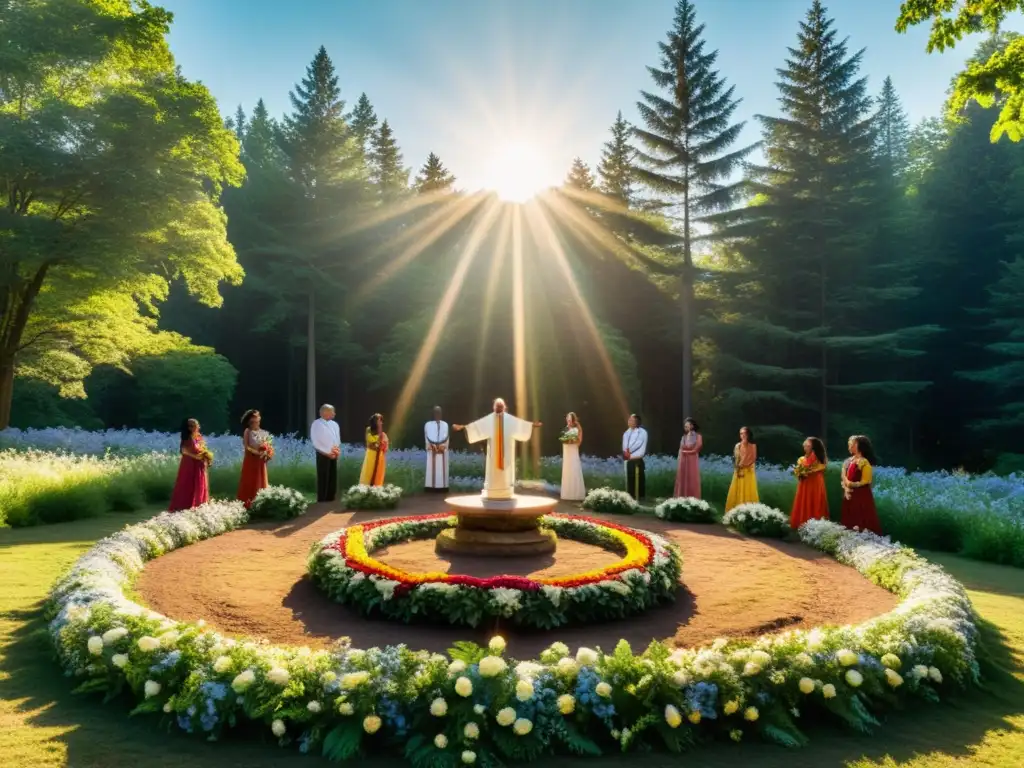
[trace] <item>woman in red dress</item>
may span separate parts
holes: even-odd
[[[237,498],[245,503],[247,509],[260,490],[268,486],[267,463],[272,456],[272,448],[269,441],[269,435],[260,428],[261,414],[256,409],[250,409],[242,416],[242,423],[245,428],[242,437],[244,453]]]
[[[818,437],[808,437],[803,444],[804,455],[799,459],[794,469],[798,484],[790,519],[790,527],[795,530],[808,521],[814,519],[829,520],[829,511],[824,478],[824,474],[827,464],[827,458],[823,442]]]
[[[844,527],[870,531],[881,536],[882,532],[871,487],[873,471],[873,466],[876,462],[876,457],[870,441],[866,436],[858,435],[850,437],[848,444],[851,457],[843,467],[842,480],[844,495],[841,512],[841,522]]]
[[[701,484],[699,468],[699,455],[703,444],[697,423],[692,417],[687,417],[684,421],[684,434],[681,440],[678,457],[677,472],[673,496],[682,497],[701,498]]]
[[[173,512],[191,509],[206,503],[209,499],[209,492],[207,468],[212,461],[212,456],[207,449],[200,431],[200,425],[196,419],[190,418],[182,422],[180,441],[180,463],[168,510]]]

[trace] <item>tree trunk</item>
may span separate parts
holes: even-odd
[[[9,427],[11,418],[15,366],[13,356],[3,355],[0,359],[0,429],[5,429]]]
[[[315,309],[314,290],[310,287],[308,305],[307,354],[307,372],[306,410],[309,423],[317,418],[316,390],[316,359],[315,336]]]
[[[693,331],[692,316],[692,308],[694,297],[694,289],[691,269],[684,268],[683,284],[681,293],[682,303],[682,338],[683,352],[682,375],[682,395],[683,415],[684,419],[692,416],[693,363],[692,358]]]

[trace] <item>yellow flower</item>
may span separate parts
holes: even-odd
[[[612,686],[606,682],[602,681],[595,686],[595,693],[602,698],[610,698],[612,694]]]
[[[382,724],[381,718],[375,715],[370,715],[363,719],[363,728],[365,732],[372,735],[376,733],[380,728]]]
[[[516,711],[511,707],[505,707],[498,712],[496,716],[496,722],[503,727],[508,727],[514,723],[516,719]]]
[[[473,764],[476,760],[476,753],[472,751],[467,750],[462,752],[461,757],[463,764]]]
[[[500,636],[496,636],[490,639],[488,646],[491,653],[500,654],[506,649],[506,640]]]
[[[928,669],[928,675],[930,679],[936,683],[941,684],[943,680],[941,672],[938,668],[933,666]]]
[[[759,712],[757,708],[752,706],[746,708],[744,712],[744,718],[751,722],[757,721],[759,717]]]
[[[506,670],[508,665],[502,657],[494,656],[486,656],[479,663],[479,671],[481,676],[487,678],[498,676]]]
[[[442,733],[435,735],[434,741],[435,747],[439,749],[444,749],[447,747],[448,743],[447,737]]]
[[[901,660],[894,654],[888,653],[881,656],[881,663],[886,667],[890,669],[897,670],[901,669]]]
[[[533,722],[524,718],[517,718],[513,725],[513,730],[516,735],[523,736],[527,735],[533,730]]]
[[[726,702],[723,708],[724,715],[731,715],[738,711],[739,707],[739,703],[735,700],[731,700]]]
[[[830,683],[826,684],[822,687],[822,693],[825,699],[833,699],[836,695],[836,687]]]
[[[563,694],[557,698],[557,703],[560,713],[564,715],[571,715],[575,710],[575,698],[570,694]]]
[[[472,683],[470,679],[464,676],[457,679],[455,685],[455,690],[457,694],[465,698],[471,696],[473,691]]]
[[[863,682],[863,676],[856,670],[848,670],[845,675],[846,682],[852,687],[859,687]]]
[[[521,680],[517,682],[516,689],[516,697],[519,701],[524,702],[529,701],[535,694],[533,683],[528,680]]]
[[[480,734],[479,726],[475,722],[470,722],[465,725],[463,733],[466,739],[473,740],[477,739]]]
[[[891,687],[896,688],[903,684],[903,679],[901,675],[893,669],[890,668],[885,670],[885,676],[888,683]]]
[[[799,684],[799,690],[805,694],[810,694],[814,692],[815,688],[815,683],[813,679],[806,677],[800,679]]]
[[[351,690],[365,683],[369,680],[370,676],[368,672],[363,671],[361,672],[349,673],[342,676],[341,681],[341,688],[345,690]]]
[[[858,655],[855,653],[847,649],[841,649],[836,652],[836,658],[842,666],[852,666],[858,662]]]
[[[688,720],[693,724],[699,724],[701,720],[701,714],[699,710],[693,710],[688,715]]]
[[[438,717],[442,717],[446,715],[448,710],[447,702],[442,697],[436,697],[431,703],[429,711],[431,715]]]
[[[664,716],[666,723],[672,728],[678,728],[682,721],[682,717],[678,709],[670,704],[665,706]]]

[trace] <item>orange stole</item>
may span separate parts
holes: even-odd
[[[503,413],[495,413],[496,423],[496,428],[495,432],[496,436],[497,450],[497,468],[501,470],[505,470],[504,459],[504,446],[503,423]]]

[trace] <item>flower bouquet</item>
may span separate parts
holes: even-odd
[[[258,436],[260,447],[259,449],[262,455],[263,461],[269,461],[274,458],[273,436],[268,432],[264,430],[261,430]]]
[[[559,436],[560,442],[570,444],[578,443],[579,435],[579,429],[575,427],[571,428],[565,428]]]
[[[793,469],[793,473],[799,481],[813,474],[812,467],[814,462],[809,462],[806,457],[800,457]]]
[[[214,458],[214,453],[208,448],[206,443],[204,440],[200,440],[197,444],[198,451],[197,452],[199,458],[207,465],[212,465]]]
[[[743,478],[745,474],[746,468],[742,467],[741,462],[740,453],[738,448],[734,451],[733,458],[734,469],[736,478]]]

